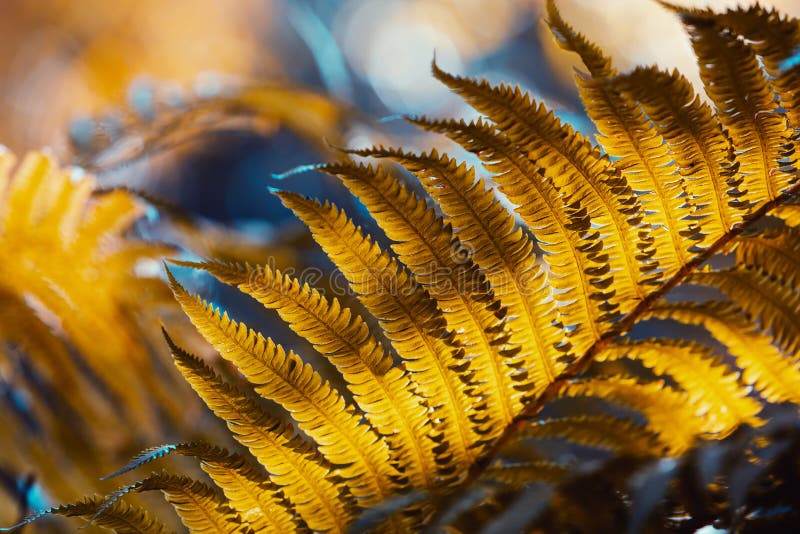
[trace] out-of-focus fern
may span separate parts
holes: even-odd
[[[125,239],[123,234],[142,213],[142,208],[130,194],[115,192],[93,197],[93,179],[61,171],[50,158],[36,154],[29,155],[12,175],[13,156],[7,152],[4,157],[2,220],[2,273],[5,313],[24,318],[25,329],[15,320],[4,321],[3,339],[34,355],[32,361],[51,362],[36,369],[51,385],[59,385],[61,403],[81,402],[82,396],[76,394],[81,385],[76,364],[71,361],[66,346],[49,331],[54,327],[79,351],[90,371],[97,375],[119,402],[119,409],[144,429],[152,428],[156,422],[146,419],[148,411],[139,409],[144,396],[158,398],[164,394],[156,384],[143,376],[149,369],[148,355],[137,340],[142,337],[135,319],[128,316],[136,299],[144,305],[147,299],[156,304],[163,294],[155,280],[134,280],[138,262],[155,259],[169,252],[167,247]],[[91,414],[89,403],[71,407]],[[142,284],[151,284],[149,291],[142,291]],[[112,369],[110,361],[122,368]]]
[[[267,471],[259,481],[278,514],[301,529],[340,532],[348,528],[398,532],[427,526],[501,531],[580,528],[633,531],[645,524],[677,532],[710,524],[745,531],[759,521],[788,525],[796,513],[790,491],[797,482],[794,429],[762,435],[735,450],[742,463],[757,466],[744,474],[707,468],[716,486],[728,482],[729,492],[712,490],[711,504],[684,498],[669,485],[690,480],[675,466],[691,466],[695,448],[743,429],[761,427],[780,402],[797,402],[799,317],[792,210],[800,185],[794,164],[796,65],[790,60],[800,42],[800,23],[757,8],[723,13],[675,8],[691,37],[711,105],[699,99],[681,75],[645,68],[621,75],[603,52],[566,24],[550,1],[547,19],[561,47],[579,54],[587,70],[576,77],[583,101],[600,134],[597,147],[517,88],[459,77],[433,66],[434,75],[486,117],[476,122],[414,118],[416,125],[448,135],[482,160],[523,223],[504,207],[473,170],[444,155],[375,147],[351,152],[395,160],[418,178],[428,197],[419,196],[386,169],[346,160],[316,167],[339,178],[361,202],[393,243],[386,251],[337,206],[284,191],[277,195],[306,225],[382,330],[371,333],[363,316],[300,281],[273,268],[215,262],[177,263],[203,269],[269,307],[337,369],[350,393],[339,390],[301,359],[187,290],[168,272],[175,296],[202,336],[253,385],[254,392],[284,408],[286,419],[266,413],[262,405],[167,338],[177,364],[193,388]],[[129,491],[162,490],[192,531],[246,532],[255,527],[235,495],[244,467],[224,451],[183,444],[145,452],[131,467],[173,450],[199,457],[227,498],[199,481],[157,472],[116,492],[106,503],[110,510]],[[695,340],[642,336],[639,329],[655,318],[702,327],[707,333]],[[689,303],[673,299],[672,290],[684,286],[711,286],[726,297]],[[612,457],[598,472],[592,462],[564,461],[564,448],[575,458]],[[574,409],[591,405],[592,414],[562,416],[557,411],[570,402]],[[713,267],[726,254],[733,267]],[[639,471],[655,459],[655,470]]]
[[[91,170],[107,173],[121,167],[158,154],[184,151],[205,140],[214,132],[231,131],[249,131],[270,134],[283,127],[322,151],[330,150],[325,141],[336,142],[352,114],[345,105],[319,93],[304,88],[278,83],[261,83],[242,86],[232,86],[211,97],[193,96],[177,102],[165,97],[154,96],[146,110],[128,109],[115,110],[87,121],[85,128],[92,128],[73,138],[73,146],[78,164]]]
[[[3,261],[0,267],[0,388],[2,392],[0,464],[21,480],[32,475],[35,482],[21,495],[21,509],[42,504],[35,494],[66,501],[90,487],[108,491],[110,484],[98,486],[95,479],[133,448],[163,436],[164,428],[186,429],[187,414],[199,414],[201,409],[173,373],[153,373],[157,353],[147,343],[160,315],[166,319],[172,307],[168,291],[160,279],[142,274],[146,265],[175,250],[165,245],[137,240],[128,235],[133,222],[143,214],[144,206],[134,196],[122,191],[96,193],[94,179],[80,170],[62,170],[51,157],[36,152],[28,155],[17,165],[14,155],[6,151],[0,155],[0,244]],[[16,494],[15,487],[3,489]]]
[[[97,134],[89,145],[80,147],[73,161],[85,167],[61,171],[51,157],[35,153],[15,169],[14,155],[2,153],[2,176],[0,249],[5,257],[0,295],[3,303],[0,330],[0,394],[4,406],[0,413],[2,427],[0,468],[6,475],[0,493],[12,501],[0,514],[4,522],[51,502],[71,500],[90,487],[99,492],[111,490],[113,482],[97,482],[99,476],[146,444],[188,434],[191,438],[223,439],[199,403],[168,362],[158,327],[159,319],[174,328],[177,322],[186,323],[158,272],[158,260],[179,250],[236,261],[273,262],[280,267],[299,263],[301,249],[314,244],[304,231],[282,233],[280,240],[256,239],[250,234],[199,217],[144,191],[115,187],[113,182],[87,175],[83,169],[111,172],[113,165],[133,161],[167,149],[173,153],[216,129],[235,127],[269,133],[284,127],[322,147],[321,133],[335,141],[347,114],[341,105],[310,91],[277,85],[244,86],[213,98],[198,98],[175,107],[154,101],[153,116],[130,110],[121,111],[112,136],[105,138],[105,120],[96,120]],[[124,148],[137,138],[133,152]],[[200,338],[192,333],[181,341]],[[41,528],[56,528],[51,522]]]

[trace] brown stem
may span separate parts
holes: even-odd
[[[530,419],[538,414],[546,404],[560,395],[561,391],[569,382],[582,374],[588,367],[599,352],[620,336],[629,331],[642,315],[651,309],[653,305],[674,288],[681,283],[699,267],[713,256],[722,250],[725,246],[773,209],[787,201],[800,191],[800,180],[773,200],[767,202],[748,216],[747,220],[737,224],[729,231],[678,270],[673,276],[639,302],[636,307],[614,325],[614,329],[606,333],[591,346],[588,350],[561,373],[554,381],[550,383],[540,396],[525,407],[505,429],[488,451],[472,464],[463,483],[465,487],[478,478],[489,465],[499,454],[510,439],[526,425]]]

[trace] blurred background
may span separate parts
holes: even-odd
[[[213,219],[241,221],[277,216],[278,206],[262,194],[271,174],[317,160],[324,139],[355,146],[392,137],[411,147],[442,143],[395,122],[377,125],[374,120],[400,114],[465,115],[464,106],[429,75],[433,55],[446,70],[518,84],[546,101],[577,128],[590,131],[571,84],[573,58],[556,48],[540,19],[544,0],[170,0],[79,0],[3,0],[0,33],[0,142],[17,152],[48,146],[63,160],[94,167],[112,185],[125,184],[150,190]],[[186,151],[158,157],[129,139],[131,122],[153,121],[164,108],[176,108],[251,84],[278,84],[301,87],[325,94],[348,109],[347,117],[360,119],[343,128],[340,115],[326,115],[310,128],[272,120],[257,128],[228,128],[214,139],[214,150],[192,159]],[[567,19],[608,51],[622,70],[645,62],[678,68],[694,81],[699,81],[689,45],[676,19],[656,3],[638,0],[561,0],[558,5]],[[106,159],[88,158],[112,143],[124,162],[132,152],[149,160],[122,173]],[[680,4],[722,8],[740,3],[735,0],[674,0]],[[800,15],[800,3],[793,0],[766,0],[787,14]],[[304,177],[313,189],[325,188],[315,177]],[[191,129],[190,120],[176,129]]]
[[[412,149],[453,148],[442,139],[422,133],[398,120],[403,114],[469,117],[471,112],[430,75],[431,59],[450,72],[520,85],[578,129],[590,134],[593,128],[583,114],[572,81],[574,58],[557,49],[541,19],[544,0],[2,0],[0,23],[0,142],[18,154],[45,147],[65,165],[78,165],[95,174],[99,188],[126,187],[150,206],[132,230],[137,237],[177,246],[181,255],[299,266],[326,264],[303,230],[268,191],[273,186],[331,199],[357,217],[360,210],[338,184],[312,172],[274,176],[302,165],[325,161],[337,155],[330,145],[357,147],[384,142]],[[644,63],[679,69],[700,87],[690,45],[677,20],[653,0],[559,0],[564,18],[609,53],[620,71]],[[236,317],[293,347],[303,342],[277,330],[276,321],[234,292],[199,276],[188,284],[224,307],[237,309]],[[38,465],[0,471],[0,479],[8,493],[38,491],[14,496],[29,508],[65,498],[54,489],[32,483],[47,478]],[[4,378],[0,409],[30,417],[20,406],[20,394],[37,395]],[[675,0],[675,4],[722,8],[750,2],[732,0]],[[121,445],[111,462],[121,462],[138,447],[156,445],[159,439],[149,435],[144,442]],[[800,16],[798,0],[761,1],[789,15]],[[161,263],[150,262],[142,273],[161,277]],[[3,515],[4,495],[0,490],[0,521],[9,522],[20,510]],[[7,451],[0,447],[0,468],[14,463]],[[160,442],[186,438],[179,435],[161,435]],[[188,336],[183,342],[201,352]],[[184,281],[194,275],[181,270]]]
[[[571,81],[573,59],[556,48],[541,22],[542,0],[174,0],[163,2],[155,0],[37,0],[3,0],[0,27],[0,142],[17,151],[48,146],[63,160],[72,161],[86,148],[97,150],[97,126],[102,127],[103,142],[116,141],[131,119],[122,112],[133,110],[136,120],[153,120],[160,107],[179,107],[197,99],[214,97],[245,84],[281,83],[319,91],[375,120],[399,114],[464,115],[464,106],[428,74],[433,55],[446,70],[516,83],[548,102],[579,129],[591,129],[582,116]],[[152,179],[179,182],[189,173],[202,184],[201,174],[213,174],[213,181],[226,184],[222,195],[181,193],[162,184],[159,189],[217,219],[260,219],[274,211],[274,204],[261,202],[257,193],[271,174],[318,159],[306,149],[321,147],[321,138],[340,125],[331,127],[302,132],[317,137],[296,143],[277,128],[266,128],[267,135],[228,135],[217,141],[212,159],[219,160],[232,152],[236,163],[207,161],[184,171],[172,168]],[[622,70],[645,62],[678,68],[694,81],[699,81],[689,45],[676,19],[654,2],[635,0],[561,0],[559,6],[567,20],[608,51]],[[382,139],[380,134],[362,125],[345,130],[337,140],[356,145]],[[407,144],[429,146],[431,139],[418,139],[414,131],[390,124],[377,130],[398,135]],[[749,2],[733,0],[675,0],[680,4],[720,8]],[[793,0],[766,0],[787,14],[800,15],[800,3]],[[114,178],[130,185],[130,175]],[[113,169],[100,165],[99,170],[112,174]]]
[[[171,91],[171,97],[213,93],[227,79],[288,81],[323,91],[377,117],[395,113],[450,113],[458,104],[427,74],[434,53],[445,68],[519,83],[543,96],[560,99],[568,110],[574,104],[565,57],[555,51],[540,21],[541,0],[238,0],[234,3],[223,0],[119,0],[111,3],[101,0],[3,0],[0,57],[0,137],[14,150],[49,145],[62,154],[69,154],[68,125],[77,118],[129,103],[144,107],[154,84]],[[610,52],[622,69],[644,62],[679,68],[696,79],[689,47],[676,20],[654,2],[635,0],[561,0],[558,5],[568,20]],[[750,2],[733,0],[675,0],[680,4],[721,8]],[[761,4],[776,6],[788,15],[800,13],[800,4],[792,0],[769,0]]]

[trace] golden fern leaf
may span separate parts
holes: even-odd
[[[486,412],[488,419],[484,430],[487,441],[496,437],[521,409],[521,392],[516,389],[520,379],[511,375],[521,363],[514,358],[519,349],[506,346],[510,340],[505,321],[505,310],[495,298],[484,276],[472,261],[451,229],[425,202],[383,169],[350,162],[321,165],[320,170],[339,177],[348,188],[365,206],[393,243],[392,248],[404,264],[437,302],[446,320],[449,330],[457,332],[466,349],[466,358],[479,386],[475,386],[476,393],[484,395],[486,391],[498,392],[497,402],[488,403]]]
[[[707,234],[706,242],[713,241],[731,228],[746,213],[741,209],[747,205],[736,199],[744,194],[732,187],[738,167],[733,164],[734,156],[730,140],[714,116],[709,106],[696,95],[690,82],[677,71],[665,72],[653,67],[639,67],[629,74],[621,75],[618,83],[622,89],[640,104],[669,146],[684,180],[682,185],[694,201],[697,217],[703,217],[701,221],[703,232]]]
[[[54,158],[42,153],[29,153],[18,166],[13,155],[3,149],[0,153],[0,254],[4,259],[0,268],[0,303],[3,313],[0,335],[0,368],[17,370],[4,376],[8,393],[29,399],[24,410],[7,410],[10,420],[5,428],[17,427],[18,432],[0,432],[0,449],[16,449],[12,468],[41,480],[42,490],[55,500],[69,502],[81,487],[105,492],[111,488],[97,481],[98,476],[119,462],[119,454],[128,447],[139,448],[169,427],[185,431],[187,421],[203,409],[176,373],[153,372],[153,364],[164,364],[167,353],[148,339],[158,311],[178,311],[164,283],[157,274],[149,275],[140,267],[173,249],[129,236],[133,220],[144,214],[144,206],[125,193],[101,194],[95,190],[96,180],[79,169],[60,169]],[[169,508],[164,504],[154,506],[154,510]]]
[[[760,269],[772,276],[776,277],[784,283],[794,287],[800,275],[800,231],[792,227],[768,230],[756,234],[744,235],[735,240],[730,248],[735,249],[737,265]]]
[[[660,376],[669,375],[686,393],[687,401],[695,410],[695,415],[703,420],[703,432],[725,436],[743,423],[754,425],[764,423],[755,416],[761,411],[761,404],[748,396],[748,389],[739,383],[737,374],[732,372],[728,366],[719,362],[711,354],[712,350],[696,342],[661,339],[649,339],[638,341],[616,343],[599,352],[595,361],[611,361],[624,357],[637,360]]]
[[[784,286],[780,282],[769,277],[759,270],[742,267],[721,271],[713,271],[707,270],[693,274],[689,282],[716,287],[727,295],[752,318],[760,321],[763,329],[771,331],[773,338],[780,348],[790,354],[796,354],[800,345],[800,295],[793,288]]]
[[[252,528],[231,508],[227,505],[225,499],[211,487],[201,482],[184,476],[174,475],[162,471],[161,473],[154,473],[147,477],[115,492],[101,507],[96,515],[100,517],[105,511],[105,507],[115,504],[122,496],[131,492],[161,491],[173,507],[183,523],[191,532],[229,534],[253,534]]]
[[[445,73],[434,64],[433,75],[462,97],[479,112],[486,114],[509,139],[518,146],[518,150],[535,164],[569,203],[578,203],[591,216],[592,223],[604,229],[603,253],[614,273],[616,296],[623,314],[635,306],[635,299],[643,297],[646,292],[644,288],[637,284],[640,268],[646,256],[639,252],[649,248],[649,237],[639,224],[641,208],[635,195],[624,178],[616,174],[609,161],[586,138],[558,119],[540,103],[533,102],[530,96],[502,84],[494,87],[484,80],[480,82]]]
[[[277,402],[291,414],[301,429],[318,444],[320,452],[331,464],[343,466],[336,470],[346,479],[352,493],[364,506],[380,502],[391,489],[390,477],[397,474],[388,462],[389,456],[387,443],[374,432],[370,426],[361,423],[361,414],[347,404],[338,392],[307,364],[291,351],[287,352],[279,345],[231,319],[200,298],[189,294],[167,270],[170,283],[177,300],[200,333],[226,359],[232,362],[264,398]]]
[[[225,449],[202,442],[192,442],[154,447],[146,450],[134,457],[125,467],[103,478],[109,479],[138,468],[145,464],[173,453],[194,457],[201,461],[203,469],[224,493],[230,506],[257,532],[263,529],[270,529],[277,532],[288,532],[296,530],[298,526],[294,520],[294,513],[276,487],[272,484],[264,473],[259,470],[246,458],[238,454],[229,452]]]
[[[785,157],[793,151],[793,145],[788,136],[786,116],[777,107],[772,86],[762,70],[755,52],[727,28],[719,26],[710,12],[672,7],[680,16],[692,39],[692,45],[700,67],[700,72],[707,94],[714,104],[717,116],[734,141],[740,182],[735,185],[741,191],[746,192],[751,200],[746,203],[751,208],[764,200],[774,200],[786,186],[795,181],[792,165]]]
[[[166,534],[170,532],[164,525],[154,518],[144,509],[130,505],[121,500],[109,504],[103,497],[88,497],[74,503],[47,508],[28,517],[18,524],[11,527],[0,527],[0,531],[9,531],[21,528],[47,515],[57,515],[67,517],[80,517],[88,520],[92,519],[97,525],[108,528],[119,534]]]
[[[775,347],[768,336],[757,329],[749,318],[731,303],[708,303],[700,304],[684,302],[676,303],[661,303],[651,309],[644,317],[676,320],[686,324],[702,326],[718,341],[726,346],[731,355],[735,357],[737,365],[743,372],[744,383],[755,387],[763,398],[770,402],[780,402],[789,401],[800,405],[800,367],[795,358],[788,358]]]
[[[210,261],[198,264],[183,262],[179,264],[204,269],[225,283],[234,285],[267,307],[277,310],[281,318],[299,335],[308,341],[337,367],[354,395],[354,399],[371,423],[386,438],[392,452],[392,461],[403,466],[403,476],[412,487],[431,487],[436,480],[438,468],[429,450],[436,444],[427,437],[432,428],[423,397],[414,392],[417,387],[406,373],[392,364],[391,356],[371,334],[361,317],[340,305],[337,299],[328,300],[319,292],[291,277],[269,267],[234,266]]]
[[[683,393],[667,385],[662,381],[656,381],[643,384],[632,378],[612,376],[603,378],[593,378],[568,384],[563,387],[561,395],[567,397],[595,397],[620,406],[638,411],[647,418],[649,429],[657,434],[664,445],[668,447],[672,454],[680,454],[690,448],[696,442],[696,437],[702,433],[702,420],[696,416],[695,410],[687,405],[686,398]]]
[[[500,190],[517,206],[518,212],[545,252],[544,260],[548,266],[547,282],[557,293],[557,311],[563,324],[570,329],[570,343],[575,352],[582,353],[603,335],[606,324],[619,316],[616,292],[609,289],[614,280],[600,233],[592,228],[588,211],[579,204],[564,206],[559,191],[550,179],[543,177],[536,166],[521,154],[506,137],[481,120],[471,123],[452,120],[433,121],[425,118],[414,118],[412,122],[428,130],[444,133],[482,159],[488,170],[496,174],[491,178],[500,184]]]
[[[209,458],[203,458],[203,469],[224,493],[231,508],[236,511],[254,532],[266,531],[281,532],[289,532],[299,530],[292,510],[277,492],[275,487],[267,480],[262,480],[262,475],[243,457],[234,454],[220,460]]]
[[[641,216],[650,229],[653,253],[648,264],[642,266],[640,283],[653,284],[670,277],[688,262],[696,245],[706,237],[694,216],[694,206],[682,196],[683,184],[669,147],[639,105],[620,91],[615,82],[617,74],[609,59],[592,43],[563,20],[553,1],[547,0],[548,22],[557,42],[563,49],[577,53],[589,71],[589,75],[577,74],[575,78],[585,110],[599,131],[598,139],[607,154],[615,159],[613,165],[625,178],[632,188],[643,193],[640,197],[644,205]]]
[[[773,8],[767,9],[757,5],[746,8],[739,7],[713,16],[716,21],[745,38],[761,61],[772,85],[780,98],[780,104],[785,110],[791,126],[795,128],[800,127],[800,97],[798,93],[800,85],[800,66],[791,59],[800,45],[800,22],[796,18],[784,16]]]
[[[563,439],[569,442],[589,447],[620,453],[644,456],[658,456],[663,447],[652,433],[645,426],[637,424],[629,420],[606,415],[580,415],[541,420],[530,424],[515,435],[515,440],[534,439],[538,440],[549,439]]]
[[[177,366],[192,387],[215,414],[226,423],[236,439],[251,452],[270,474],[270,478],[284,493],[299,515],[313,530],[343,532],[352,514],[347,501],[341,497],[347,491],[343,485],[332,480],[329,468],[318,460],[315,450],[297,436],[290,425],[266,414],[253,400],[222,380],[200,360],[179,348],[165,335]]]
[[[152,244],[146,244],[124,237],[132,222],[143,214],[143,209],[133,197],[123,192],[92,196],[94,179],[77,171],[67,172],[59,170],[54,160],[42,154],[30,153],[11,175],[15,157],[6,152],[0,155],[3,193],[0,197],[0,251],[6,259],[0,267],[4,293],[18,295],[36,315],[47,318],[54,339],[62,338],[76,348],[88,367],[119,402],[125,418],[136,423],[121,431],[154,432],[157,422],[152,408],[145,399],[157,398],[173,421],[180,421],[180,416],[173,403],[166,401],[180,391],[171,386],[167,396],[164,380],[154,380],[150,372],[151,356],[139,339],[142,326],[129,311],[142,308],[130,295],[134,293],[140,298],[145,294],[134,271],[136,262],[167,253],[167,248]],[[64,389],[63,396],[68,397],[75,393]],[[88,420],[92,417],[92,409],[85,411]]]
[[[471,375],[468,362],[463,361],[463,350],[445,329],[444,318],[427,292],[411,275],[369,238],[364,236],[342,212],[329,203],[323,205],[296,194],[283,192],[278,194],[282,201],[310,228],[315,239],[339,268],[370,313],[380,320],[383,329],[407,367],[413,374],[414,380],[442,423],[437,428],[441,431],[434,438],[440,445],[437,460],[448,475],[452,474],[455,466],[469,464],[477,456],[471,446],[482,439],[482,431],[477,427],[485,416],[485,407],[471,390]]]
[[[476,180],[474,170],[435,150],[428,153],[415,154],[392,148],[373,148],[347,151],[357,155],[393,159],[415,175],[447,216],[446,222],[452,224],[458,238],[473,254],[473,259],[487,278],[493,290],[510,317],[511,340],[521,348],[517,359],[522,361],[523,373],[511,377],[516,383],[514,389],[527,390],[525,396],[536,396],[553,380],[563,366],[558,359],[569,346],[562,343],[565,331],[557,326],[557,319],[549,288],[532,250],[533,245],[521,228],[517,228],[513,217],[486,187],[483,180]]]

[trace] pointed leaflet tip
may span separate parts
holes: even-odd
[[[287,200],[293,200],[302,199],[305,197],[298,193],[292,191],[282,190],[277,190],[273,193],[282,200],[285,205]]]
[[[191,268],[198,269],[202,269],[207,262],[208,261],[194,262],[196,261],[181,260],[173,258],[166,258],[164,261],[175,266]]]
[[[712,19],[715,13],[709,9],[701,9],[682,6],[665,0],[656,0],[656,2],[664,8],[678,15],[683,18],[689,18],[697,20],[708,20]]]
[[[171,287],[175,285],[179,285],[177,281],[169,268],[168,263],[167,265],[167,260],[163,260],[162,263],[166,274],[168,279],[168,282]]]
[[[407,122],[416,126],[420,126],[420,122],[424,121],[426,116],[422,115],[416,115],[410,114],[404,116],[404,120]]]
[[[555,0],[546,0],[546,11],[549,18],[554,18],[561,19],[560,11],[557,6]]]
[[[107,499],[97,510],[83,527],[81,527],[82,529],[90,526],[105,512],[118,501],[124,495],[140,487],[144,484],[144,481],[137,481],[132,484],[122,487],[112,493]]]
[[[283,173],[274,173],[271,175],[273,179],[278,180],[282,180],[289,177],[299,174],[311,171],[317,170],[322,164],[307,164],[303,165],[300,165],[287,171]]]
[[[433,73],[435,77],[438,71],[439,73],[441,69],[438,66],[436,58],[436,51],[434,48],[432,61],[431,63],[431,67],[432,73]]]
[[[447,80],[458,77],[445,71],[438,66],[435,49],[433,57],[431,64],[431,70],[434,77],[435,78],[446,85],[447,85]]]
[[[165,326],[162,325],[161,330],[166,343],[167,343],[168,347],[173,355],[179,354],[179,353],[184,351],[177,345],[169,334]]]
[[[175,298],[181,303],[183,299],[191,297],[188,292],[177,280],[165,262],[164,266],[168,279],[169,286],[172,291]]]
[[[405,114],[400,113],[396,114],[389,115],[381,118],[376,121],[381,124],[385,124],[391,122],[399,120],[406,120],[411,116]]]
[[[351,149],[348,149],[339,145],[335,144],[331,141],[324,137],[324,141],[327,146],[332,149],[336,151],[347,153]],[[320,169],[325,166],[323,165],[325,164],[321,164],[317,167]]]
[[[682,7],[667,1],[663,0],[656,0],[656,3],[660,5],[664,8],[671,11],[676,13],[680,13],[684,11]]]
[[[547,0],[546,5],[546,10],[547,16],[545,20],[552,33],[556,33],[556,26],[566,27],[570,27],[569,26],[564,19],[554,0]]]
[[[108,480],[133,470],[145,464],[163,457],[184,444],[167,444],[165,445],[149,448],[141,452],[132,458],[126,465],[114,472],[100,478],[100,480]]]

